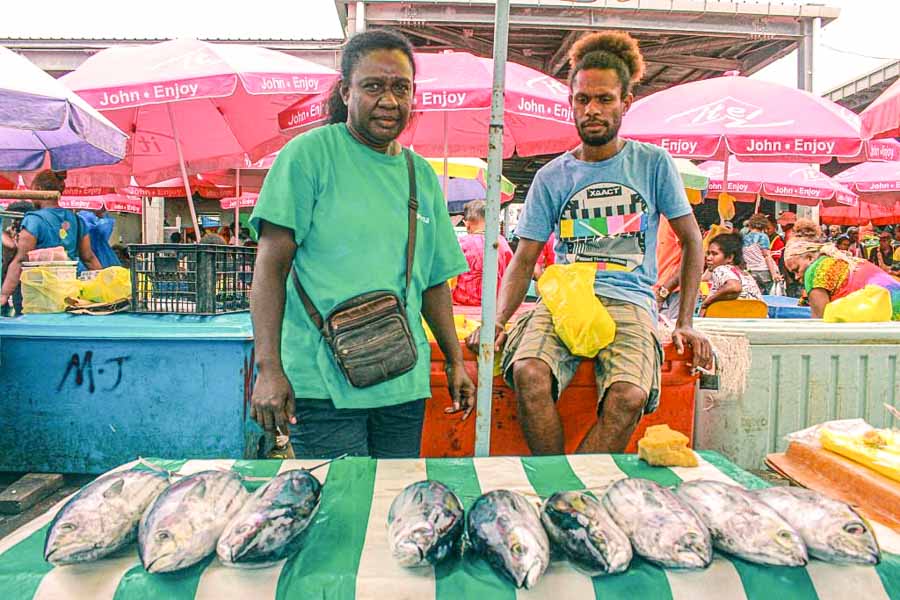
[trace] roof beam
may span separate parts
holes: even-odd
[[[573,44],[583,33],[579,31],[570,31],[563,39],[555,52],[546,60],[543,71],[551,76],[556,77],[568,61],[568,54],[569,50]]]
[[[784,57],[797,48],[797,42],[787,43],[774,41],[762,47],[741,57],[742,65],[741,70],[742,74],[749,75],[762,69],[768,65]],[[779,50],[778,46],[782,44],[784,45]]]
[[[436,27],[422,28],[398,27],[399,32],[460,49],[466,49],[483,56],[491,57],[493,53],[493,44],[471,37],[464,36],[457,33]],[[508,58],[516,62],[539,70],[543,68],[541,61],[509,49]]]
[[[599,28],[668,33],[675,31],[682,35],[699,34],[720,37],[768,37],[799,38],[803,36],[802,18],[785,16],[685,11],[659,11],[610,8],[599,8],[563,6],[534,6],[512,5],[510,9],[510,28],[530,28],[595,30]],[[472,3],[402,2],[370,0],[366,4],[367,23],[394,26],[402,25],[429,26],[444,24],[489,26],[493,24],[495,7],[493,3]]]
[[[712,71],[719,71],[740,70],[743,66],[742,61],[731,59],[682,55],[666,55],[647,58],[647,62],[668,66],[682,67],[694,69],[702,69]]]
[[[737,39],[733,38],[722,38],[724,39],[688,40],[641,48],[641,52],[646,59],[674,54],[693,54],[699,52],[707,52],[716,51],[724,49],[747,42],[748,40]]]

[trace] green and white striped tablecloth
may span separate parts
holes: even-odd
[[[652,468],[630,455],[588,455],[532,458],[436,459],[381,461],[358,458],[341,460],[316,473],[325,482],[320,508],[306,536],[303,548],[293,557],[267,569],[251,570],[224,568],[213,557],[177,574],[145,574],[133,549],[123,556],[84,565],[54,568],[42,560],[43,536],[57,507],[0,541],[0,588],[3,600],[24,599],[146,600],[151,598],[220,600],[230,598],[422,600],[514,600],[518,598],[557,600],[668,598],[675,600],[811,599],[866,600],[900,599],[900,536],[874,523],[885,555],[879,567],[839,566],[814,561],[802,569],[760,566],[718,554],[708,570],[693,572],[676,572],[655,567],[636,557],[626,574],[591,579],[574,571],[566,562],[554,562],[535,589],[521,592],[494,574],[483,561],[469,558],[432,568],[407,570],[396,565],[388,551],[385,522],[390,503],[403,486],[429,477],[451,486],[467,507],[483,492],[500,488],[516,490],[537,501],[558,490],[581,489],[602,490],[608,483],[623,477],[645,477],[666,485],[694,479],[714,479],[756,488],[766,485],[714,453],[702,451],[700,468]],[[311,466],[317,461],[236,461],[214,460],[165,461],[149,459],[183,475],[211,468],[229,468],[252,477],[270,477],[284,470]]]

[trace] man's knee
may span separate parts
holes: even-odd
[[[627,383],[619,382],[611,385],[608,389],[602,407],[603,414],[624,422],[637,422],[642,415],[648,399],[647,394],[637,386]]]
[[[552,373],[549,366],[540,359],[522,359],[513,364],[513,376],[516,392],[520,400],[550,394],[552,386]]]

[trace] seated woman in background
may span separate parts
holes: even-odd
[[[866,260],[860,259],[840,250],[832,244],[798,238],[790,241],[785,249],[784,255],[786,268],[803,282],[813,318],[822,318],[826,304],[863,288],[867,285],[878,285],[890,291],[893,309],[892,320],[900,320],[900,283],[879,267]]]
[[[704,316],[707,308],[712,304],[718,301],[740,299],[748,299],[761,300],[761,292],[754,278],[743,269],[743,243],[742,236],[737,233],[722,233],[710,240],[706,255],[707,270],[704,274],[702,280],[710,283],[710,294],[702,301],[700,316]]]

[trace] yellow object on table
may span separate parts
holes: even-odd
[[[119,266],[112,266],[96,272],[94,277],[83,282],[80,297],[91,302],[104,303],[110,303],[131,297],[131,278],[129,270]]]
[[[841,455],[865,466],[895,481],[900,482],[900,435],[888,429],[875,429],[864,435],[856,436],[835,432],[823,427],[819,433],[819,441],[825,449]]]
[[[480,326],[480,322],[475,320],[469,319],[464,315],[454,315],[454,321],[457,337],[458,340],[463,341]],[[437,341],[433,333],[423,318],[422,323],[428,341]]]
[[[667,425],[663,424],[648,427],[645,432],[644,437],[638,441],[638,457],[653,466],[677,467],[698,467],[697,455],[688,447],[689,438],[680,432],[673,430]]]

